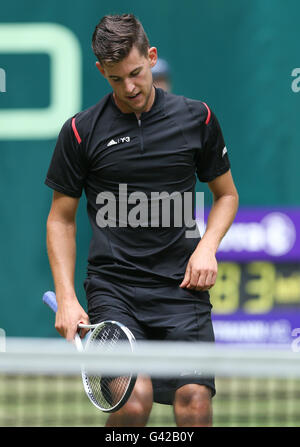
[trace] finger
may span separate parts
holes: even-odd
[[[65,338],[65,333],[64,329],[55,327],[56,330],[59,334],[61,336],[64,338]]]
[[[195,289],[197,286],[199,279],[199,275],[201,275],[198,270],[193,269],[191,272],[189,285],[188,286],[187,288],[191,289]]]
[[[196,290],[203,291],[207,290],[208,289],[208,285],[207,284],[209,280],[209,273],[206,271],[202,271],[200,275],[199,276],[198,281],[196,286]]]
[[[78,328],[77,332],[79,333],[80,337],[80,338],[84,338],[85,336],[90,330],[89,328],[79,328],[79,324],[89,325],[90,323],[89,319],[87,315],[86,315],[77,323]]]
[[[73,341],[75,338],[77,331],[77,325],[69,325],[66,331],[66,339],[69,341]]]
[[[60,322],[56,320],[55,323],[55,328],[58,333],[63,337],[65,337],[65,329],[61,323],[60,325]]]
[[[78,331],[80,338],[83,339],[90,330],[89,328],[79,328]]]
[[[197,290],[206,291],[210,289],[215,284],[216,276],[216,272],[212,271],[209,271],[206,275],[205,281],[203,278],[203,281],[199,279],[197,286]]]
[[[217,272],[213,271],[212,271],[208,274],[206,282],[206,290],[208,290],[212,288],[215,284],[217,275]]]
[[[185,287],[189,284],[190,280],[190,266],[188,263],[188,266],[187,266],[184,278],[181,284],[180,283],[180,287]]]
[[[80,333],[80,338],[83,339],[89,331],[89,329],[82,329]]]
[[[208,272],[205,282],[205,286],[206,290],[207,290],[212,287],[214,283],[213,280],[213,276],[214,272],[213,271],[209,271],[211,272]]]
[[[215,284],[217,279],[217,271],[214,271],[212,277],[212,284],[211,286],[212,288]]]

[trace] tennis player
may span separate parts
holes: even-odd
[[[70,340],[74,338],[78,322],[95,323],[104,320],[116,320],[126,325],[138,340],[195,341],[214,342],[214,336],[211,319],[211,304],[208,290],[215,284],[217,273],[216,251],[223,237],[233,221],[238,205],[238,195],[232,178],[227,150],[216,116],[204,102],[174,95],[153,86],[152,70],[157,60],[157,49],[151,46],[141,24],[133,15],[104,16],[93,33],[92,48],[97,58],[96,67],[113,89],[95,105],[66,120],[59,135],[45,183],[54,190],[52,204],[47,223],[47,248],[55,285],[58,307],[55,326],[60,334]],[[123,408],[109,416],[106,426],[144,426],[147,422],[153,401],[173,406],[177,426],[212,426],[212,398],[215,393],[214,378],[202,376],[201,371],[186,372],[183,365],[182,374],[173,380],[139,377],[130,398]],[[88,314],[79,304],[74,287],[74,275],[76,252],[76,212],[83,189],[87,199],[87,212],[93,232],[88,259],[88,271],[84,285],[87,298]],[[197,175],[201,182],[207,182],[212,193],[213,201],[204,235],[201,240],[194,220],[194,236],[188,238],[186,221],[178,225],[180,198],[193,194]],[[150,218],[150,211],[156,208],[161,192],[175,200],[159,201],[159,212]],[[169,221],[163,215],[166,206],[171,203]]]

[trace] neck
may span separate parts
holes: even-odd
[[[144,112],[148,112],[152,108],[155,98],[155,89],[152,83],[151,91],[147,102],[144,110],[142,111]],[[142,112],[139,112],[139,116],[140,116]]]
[[[152,108],[155,98],[155,89],[153,85],[152,85],[150,94],[146,103],[143,109],[138,111],[134,111],[134,110],[129,108],[128,106],[121,103],[119,101],[117,97],[113,91],[113,96],[115,103],[122,113],[135,113],[137,119],[140,119],[142,113],[144,112],[148,112]]]

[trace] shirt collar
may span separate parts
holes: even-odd
[[[160,89],[161,88],[154,87],[155,89],[155,98],[153,104],[151,108],[148,112],[143,112],[141,115],[141,119],[145,119],[152,115],[156,113],[163,108],[164,100],[164,90]],[[125,113],[121,112],[121,111],[116,104],[112,93],[111,92],[110,97],[110,102],[114,110],[117,112],[118,116],[125,118],[131,119],[135,119],[136,121],[136,117],[135,113]]]

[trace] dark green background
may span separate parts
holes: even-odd
[[[95,26],[103,15],[111,13],[133,12],[140,18],[153,46],[157,46],[159,55],[169,60],[172,69],[174,93],[206,101],[216,113],[221,124],[231,160],[234,177],[239,191],[241,206],[257,205],[262,206],[299,205],[300,128],[299,123],[300,95],[291,90],[293,68],[300,66],[299,31],[300,2],[293,0],[188,0],[184,2],[177,0],[166,0],[147,2],[112,0],[108,2],[90,0],[82,1],[55,0],[49,1],[18,0],[0,3],[0,23],[54,22],[69,28],[79,39],[82,52],[83,98],[82,109],[91,106],[110,90],[95,68],[95,58],[91,50],[91,36]],[[42,293],[53,287],[45,246],[45,227],[52,193],[43,183],[55,143],[55,139],[35,141],[0,141],[1,160],[0,263],[0,326],[6,330],[8,336],[54,336],[53,316],[41,302]],[[46,107],[49,102],[49,61],[47,55],[0,55],[0,66],[7,71],[7,93],[0,93],[0,108],[29,107]],[[84,197],[78,212],[78,254],[76,280],[78,296],[84,305],[83,279],[85,275],[90,229],[85,213]],[[198,185],[205,193],[207,204],[209,196],[206,186]]]

